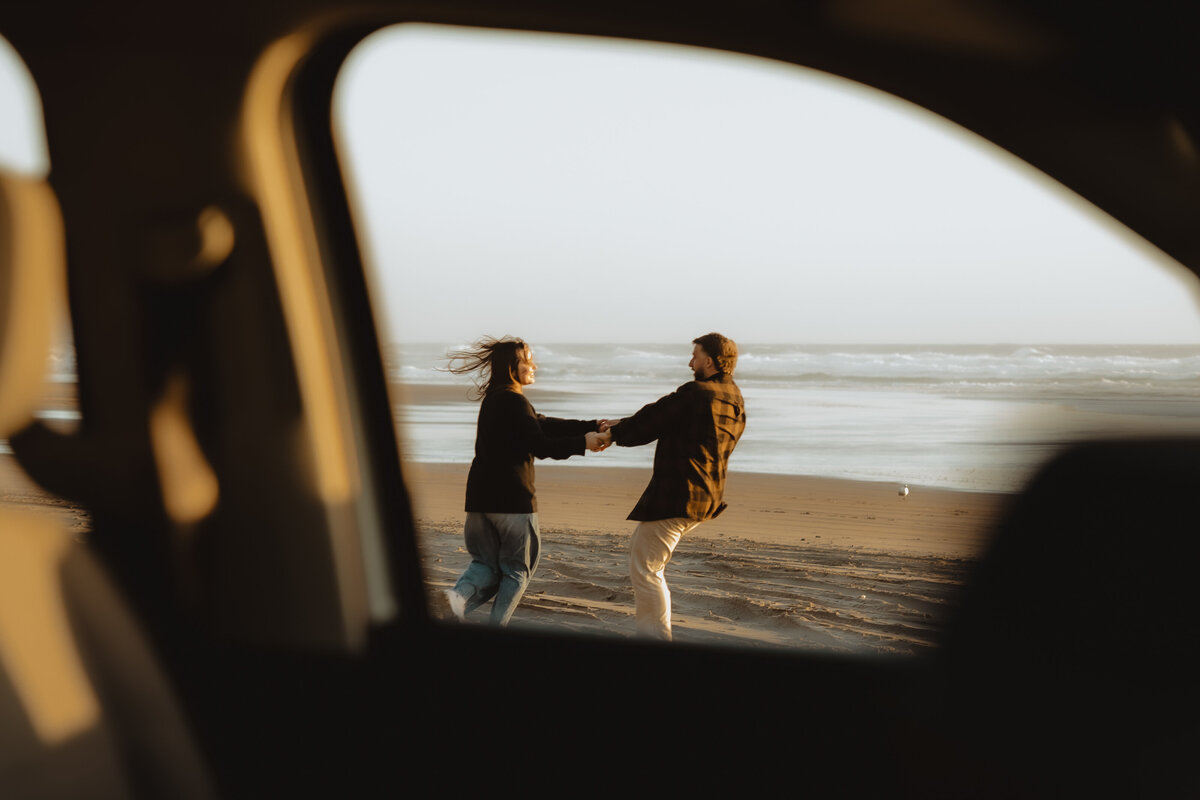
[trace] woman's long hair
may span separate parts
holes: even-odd
[[[472,374],[475,385],[475,399],[480,399],[492,392],[519,384],[518,369],[528,344],[520,338],[507,336],[500,338],[484,337],[467,348],[447,353],[448,365],[445,370],[458,375]]]

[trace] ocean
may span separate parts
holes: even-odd
[[[1104,436],[1200,434],[1200,346],[1012,345],[844,345],[741,344],[736,377],[747,404],[747,429],[730,462],[731,471],[821,476],[990,492],[1018,491],[1038,466],[1069,442]],[[690,346],[686,344],[534,344],[538,383],[525,392],[539,413],[549,416],[586,419],[623,417],[690,380]],[[405,459],[421,462],[470,462],[478,403],[468,399],[469,379],[443,372],[446,353],[466,343],[400,344],[386,353],[392,378],[402,384],[462,387],[449,401],[400,403],[395,410]],[[560,463],[650,468],[652,447],[617,448]]]
[[[1045,346],[741,344],[736,378],[746,400],[748,427],[729,464],[734,471],[832,477],[989,492],[1017,492],[1039,465],[1069,442],[1104,436],[1200,435],[1200,345],[1049,345]],[[689,344],[534,344],[538,383],[525,391],[539,414],[582,419],[625,417],[691,379]],[[440,387],[434,392],[415,391],[394,409],[405,461],[467,463],[472,456],[478,402],[468,399],[471,380],[445,372],[446,354],[467,342],[392,345],[385,354],[391,379],[409,388]],[[650,468],[652,446],[610,449],[558,464]],[[67,349],[52,358],[51,379],[73,381],[74,362]],[[74,413],[47,409],[44,418],[72,418]]]

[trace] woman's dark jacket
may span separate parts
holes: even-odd
[[[487,394],[482,401],[478,418],[474,457],[467,479],[465,510],[469,512],[508,513],[532,513],[537,511],[533,458],[563,459],[586,452],[585,433],[597,430],[597,422],[552,418],[538,415],[522,393],[509,389],[498,389]]]

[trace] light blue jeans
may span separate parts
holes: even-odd
[[[465,610],[469,612],[494,598],[490,619],[491,624],[506,626],[518,605],[538,564],[540,556],[540,537],[537,513],[496,513],[468,512],[464,527],[465,545],[473,560],[455,584],[454,590],[467,599]]]

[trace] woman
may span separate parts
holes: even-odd
[[[445,591],[452,611],[458,619],[494,597],[490,622],[500,626],[507,625],[536,569],[541,554],[534,480],[533,458],[562,459],[607,447],[599,441],[598,432],[607,421],[584,421],[549,418],[536,413],[521,389],[534,383],[537,366],[525,341],[508,337],[498,340],[487,337],[464,350],[450,354],[449,372],[475,375],[478,395],[482,400],[478,419],[474,458],[467,478],[464,539],[472,560],[453,588]]]

